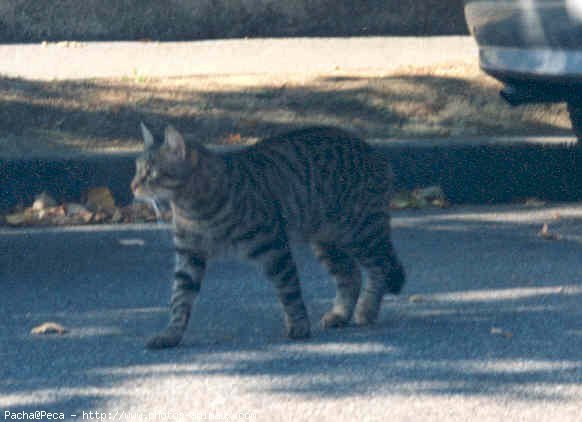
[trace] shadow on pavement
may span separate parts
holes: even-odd
[[[312,340],[294,343],[283,338],[281,315],[271,287],[250,268],[228,260],[211,268],[183,345],[177,349],[155,352],[143,350],[143,339],[163,326],[171,271],[171,249],[169,233],[156,227],[116,228],[97,227],[66,230],[0,231],[1,307],[5,318],[1,327],[0,406],[15,411],[48,407],[73,413],[127,402],[157,386],[166,390],[177,383],[200,385],[225,382],[238,385],[237,395],[296,396],[312,399],[423,394],[433,396],[494,397],[532,401],[572,401],[567,391],[578,386],[582,371],[580,359],[582,339],[580,302],[582,298],[579,259],[582,250],[581,213],[579,206],[530,210],[506,208],[496,214],[484,208],[396,213],[394,238],[410,279],[403,297],[386,298],[379,325],[373,328],[326,331],[315,329]],[[301,264],[305,296],[314,326],[330,304],[334,289],[331,280],[302,247],[296,253]],[[28,333],[33,326],[53,319],[72,330],[62,337],[31,337]],[[542,221],[546,221],[563,239],[545,242],[536,235]],[[141,238],[144,246],[120,246],[121,238]]]

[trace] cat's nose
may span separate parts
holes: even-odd
[[[137,185],[137,182],[134,180],[133,180],[130,185],[131,191],[134,192],[136,191],[138,183]]]

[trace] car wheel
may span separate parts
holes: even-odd
[[[582,100],[575,101],[568,101],[567,106],[571,122],[573,131],[575,135],[579,140],[582,139]]]

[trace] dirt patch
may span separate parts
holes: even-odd
[[[497,94],[501,84],[481,73],[476,63],[451,63],[428,67],[406,67],[386,74],[346,73],[339,71],[317,76],[293,75],[270,76],[254,75],[152,79],[140,75],[112,80],[65,81],[45,82],[0,78],[0,156],[25,156],[94,151],[101,152],[125,152],[141,148],[138,126],[142,120],[158,130],[170,122],[192,138],[205,143],[224,144],[243,144],[291,128],[314,124],[339,126],[352,130],[367,138],[427,138],[457,136],[564,135],[570,132],[570,123],[564,105],[538,105],[511,109]]]

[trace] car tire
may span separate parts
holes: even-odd
[[[576,137],[580,140],[582,139],[582,100],[578,100],[576,101],[568,101],[567,106],[572,126],[572,129]]]

